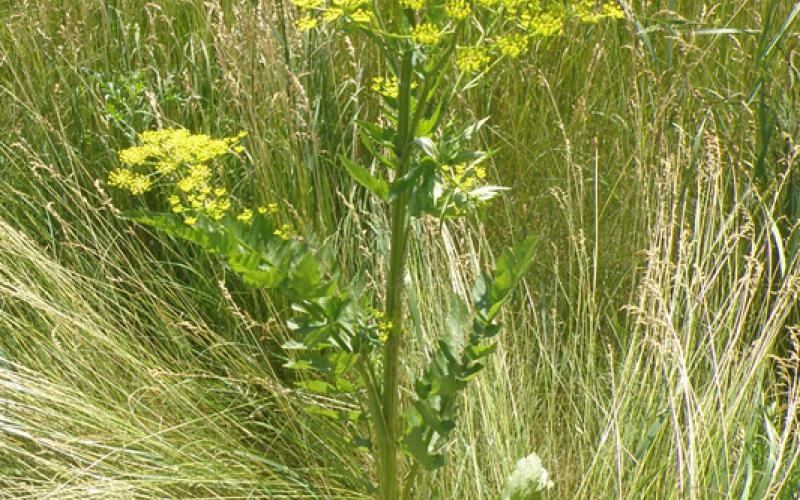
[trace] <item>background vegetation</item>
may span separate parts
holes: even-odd
[[[513,189],[478,221],[440,226],[419,220],[410,264],[413,279],[409,309],[427,328],[411,333],[413,347],[424,353],[439,329],[451,290],[463,290],[496,250],[531,233],[543,235],[534,270],[516,297],[495,362],[471,389],[450,466],[422,481],[424,498],[492,498],[519,458],[536,450],[555,481],[552,498],[793,498],[800,487],[798,404],[800,262],[798,258],[800,91],[800,4],[776,0],[725,2],[632,1],[627,22],[570,28],[565,36],[538,42],[524,59],[503,65],[458,101],[464,116],[491,116],[484,140],[500,147],[492,160],[490,178]],[[0,2],[0,353],[0,492],[7,497],[358,497],[366,457],[352,455],[322,417],[307,414],[283,364],[280,346],[287,338],[280,298],[252,292],[200,250],[115,217],[130,201],[106,191],[104,178],[117,163],[115,151],[132,145],[138,130],[175,125],[220,137],[246,129],[248,160],[230,175],[239,197],[276,203],[336,241],[343,267],[381,281],[386,239],[366,237],[371,227],[386,235],[386,217],[337,165],[337,154],[368,159],[354,136],[354,120],[375,114],[377,102],[364,95],[381,62],[353,40],[298,34],[292,26],[293,8],[280,0],[60,1]]]

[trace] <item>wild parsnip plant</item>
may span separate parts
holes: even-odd
[[[248,269],[246,258],[222,266],[217,254],[117,216],[119,208],[148,207],[133,216],[166,218],[180,228],[241,224],[243,241],[265,217],[283,256],[304,245],[343,294],[360,288],[380,373],[387,328],[385,293],[391,205],[352,181],[340,155],[391,185],[396,175],[366,148],[362,121],[391,129],[381,90],[394,95],[393,74],[371,37],[342,17],[328,23],[314,10],[315,28],[300,32],[294,22],[310,12],[285,1],[88,2],[77,0],[0,2],[0,388],[0,498],[372,498],[363,476],[377,485],[377,448],[362,390],[317,394],[301,385],[335,379],[316,370],[285,370],[286,361],[303,364],[302,351],[281,349],[284,342],[304,340],[286,321],[307,316],[292,311],[288,293],[249,287],[232,269]],[[702,0],[621,1],[625,22],[582,23],[575,2],[566,0],[561,34],[533,34],[518,57],[500,56],[497,31],[485,35],[486,70],[462,77],[441,120],[457,130],[490,115],[468,146],[490,151],[475,185],[500,184],[511,188],[469,217],[410,217],[400,375],[400,433],[417,394],[411,384],[424,374],[444,337],[453,291],[475,316],[470,290],[483,269],[493,269],[503,248],[531,233],[540,236],[533,265],[500,313],[504,329],[482,371],[459,392],[457,422],[440,450],[448,465],[430,473],[419,467],[411,497],[476,500],[541,490],[547,498],[794,498],[800,490],[800,334],[797,176],[800,112],[800,1],[710,2]],[[203,144],[232,137],[223,154],[208,160],[209,184],[227,191],[206,196],[229,206],[219,222],[176,185],[189,171],[186,164],[164,177],[152,163],[127,165],[118,152],[147,144],[138,134],[148,130],[165,135],[182,130]],[[148,176],[148,190],[133,201],[106,183],[117,168]],[[382,4],[394,32],[410,32],[401,9]],[[459,69],[451,65],[440,93],[457,83]],[[402,471],[410,471],[415,460],[398,449]],[[214,230],[203,241],[229,242]],[[251,225],[236,219],[251,209]],[[599,1],[587,12],[604,14]],[[460,37],[476,27],[469,19]]]
[[[245,135],[216,140],[178,128],[140,133],[140,145],[120,152],[119,159],[125,166],[111,172],[108,183],[138,196],[154,189],[166,190],[172,214],[137,214],[132,218],[198,244],[218,254],[252,286],[282,290],[291,301],[294,314],[289,323],[297,338],[283,347],[295,352],[287,366],[309,374],[297,387],[320,395],[350,398],[356,409],[309,408],[358,430],[362,421],[369,422],[369,435],[353,435],[353,446],[363,446],[376,454],[378,494],[386,500],[412,496],[419,469],[432,470],[444,466],[446,446],[457,423],[460,391],[484,368],[485,358],[496,350],[500,309],[533,260],[535,239],[531,237],[501,257],[493,274],[483,274],[474,286],[470,305],[455,293],[451,300],[449,315],[427,367],[409,385],[408,401],[400,402],[402,347],[407,328],[404,308],[407,252],[411,218],[430,217],[444,220],[473,213],[504,189],[485,183],[488,152],[472,148],[485,119],[462,125],[451,119],[450,106],[455,96],[471,87],[501,58],[517,58],[526,51],[533,38],[557,35],[572,18],[589,24],[624,15],[615,3],[600,4],[587,0],[568,8],[563,3],[516,0],[402,0],[398,6],[383,6],[364,0],[294,0],[302,15],[295,23],[300,32],[323,28],[365,36],[379,49],[385,74],[373,76],[370,87],[380,101],[382,111],[374,122],[359,122],[360,138],[373,157],[373,166],[360,165],[343,156],[339,159],[352,178],[389,207],[391,222],[387,280],[382,295],[342,285],[335,264],[325,261],[323,248],[315,248],[313,234],[300,235],[291,224],[279,224],[277,204],[253,208],[236,206],[223,183],[223,157],[244,151],[239,142]],[[407,465],[398,449],[412,460]]]

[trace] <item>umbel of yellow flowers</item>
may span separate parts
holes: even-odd
[[[624,19],[625,13],[614,0],[574,0],[565,4],[562,0],[400,0],[400,6],[413,12],[417,23],[407,27],[407,32],[390,34],[394,37],[408,38],[418,45],[433,50],[445,37],[459,36],[459,53],[455,63],[461,72],[470,73],[481,71],[494,59],[503,57],[514,58],[526,53],[529,44],[533,39],[554,36],[563,33],[566,23],[571,20],[586,24],[594,24],[606,19]],[[371,12],[375,4],[367,0],[291,0],[300,14],[295,23],[299,31],[304,32],[326,25],[354,28],[379,34],[386,34],[377,12]],[[458,35],[459,24],[470,22],[470,18],[485,26],[492,26],[491,32],[481,30],[480,40],[471,40]],[[494,19],[489,23],[480,23],[480,19]]]
[[[227,215],[235,216],[237,220],[247,223],[253,218],[253,209],[234,210],[234,202],[220,180],[224,167],[218,160],[224,156],[241,154],[244,150],[240,143],[247,133],[241,132],[237,136],[215,139],[203,134],[191,134],[188,130],[180,128],[170,128],[154,131],[146,131],[139,134],[140,145],[119,151],[118,156],[124,166],[111,171],[108,179],[109,185],[128,191],[134,195],[141,195],[158,186],[169,193],[167,198],[172,212],[181,215],[186,223],[190,225],[197,223],[198,217],[203,216],[213,221],[219,221]],[[277,204],[271,203],[257,209],[260,214],[279,212]],[[277,235],[288,240],[293,234],[291,226],[285,224]]]

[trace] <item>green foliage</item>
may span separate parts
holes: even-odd
[[[190,98],[176,84],[174,75],[170,75],[163,79],[157,89],[152,87],[144,71],[134,70],[128,73],[107,73],[87,70],[87,85],[82,89],[86,92],[97,92],[101,100],[100,107],[104,120],[114,127],[131,136],[135,135],[136,130],[151,127],[157,120],[158,109],[153,109],[153,104],[164,105],[186,106]]]
[[[458,395],[484,367],[483,359],[495,351],[497,342],[492,339],[501,331],[502,325],[494,321],[500,308],[533,261],[536,238],[530,237],[512,250],[505,252],[498,262],[493,276],[484,273],[473,289],[473,307],[476,312],[474,319],[470,317],[469,307],[457,296],[453,296],[446,322],[444,335],[438,342],[430,363],[421,377],[414,382],[415,396],[406,416],[406,430],[403,437],[404,449],[426,469],[431,470],[444,466],[445,456],[438,451],[446,445],[451,432],[456,426],[455,420],[458,412]]]
[[[324,271],[315,258],[310,247],[304,242],[293,239],[285,240],[274,233],[280,228],[271,217],[256,213],[250,223],[241,222],[228,215],[218,222],[201,215],[195,224],[188,225],[178,215],[143,212],[131,212],[128,217],[136,221],[153,227],[173,236],[195,243],[207,251],[217,254],[235,272],[241,275],[245,282],[257,288],[278,289],[293,297],[312,297],[327,292],[327,283],[323,281]]]
[[[248,284],[257,288],[273,289],[284,293],[292,303],[293,316],[286,322],[297,338],[283,345],[293,355],[286,367],[311,373],[312,378],[302,380],[296,386],[306,392],[328,396],[358,393],[364,387],[360,375],[354,373],[356,365],[369,355],[377,343],[377,326],[369,324],[372,317],[364,303],[358,303],[353,291],[340,291],[335,282],[318,261],[317,256],[308,244],[298,239],[285,239],[275,234],[279,227],[269,215],[257,213],[245,223],[228,216],[216,222],[202,216],[194,224],[188,225],[178,216],[171,214],[130,214],[132,219],[193,243],[217,255]],[[361,420],[362,411],[334,411],[323,407],[307,406],[308,411],[340,421]]]
[[[342,164],[350,174],[353,179],[378,197],[383,201],[388,201],[389,187],[386,181],[378,178],[370,173],[368,169],[355,163],[348,159],[342,156],[340,160]]]
[[[400,191],[408,185],[411,192],[409,206],[410,213],[415,216],[426,214],[442,218],[461,216],[475,211],[507,188],[481,184],[487,173],[483,164],[490,156],[486,152],[470,149],[470,144],[488,119],[483,119],[458,131],[454,126],[445,127],[441,132],[441,138],[436,142],[429,136],[416,137],[414,141],[418,154],[412,162],[408,176],[393,183],[393,189]]]

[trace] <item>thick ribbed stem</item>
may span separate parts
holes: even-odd
[[[403,332],[403,300],[409,218],[408,209],[409,193],[403,191],[391,204],[391,237],[389,273],[386,286],[386,317],[392,324],[384,349],[382,407],[385,432],[379,438],[379,486],[381,500],[396,500],[401,497],[398,490],[399,474],[397,447],[399,436],[399,407],[398,387],[399,355]],[[399,99],[397,139],[395,146],[397,161],[396,175],[399,179],[408,172],[412,141],[410,127],[410,96],[412,72],[412,57],[409,50],[403,56],[401,74],[399,80],[400,92]]]

